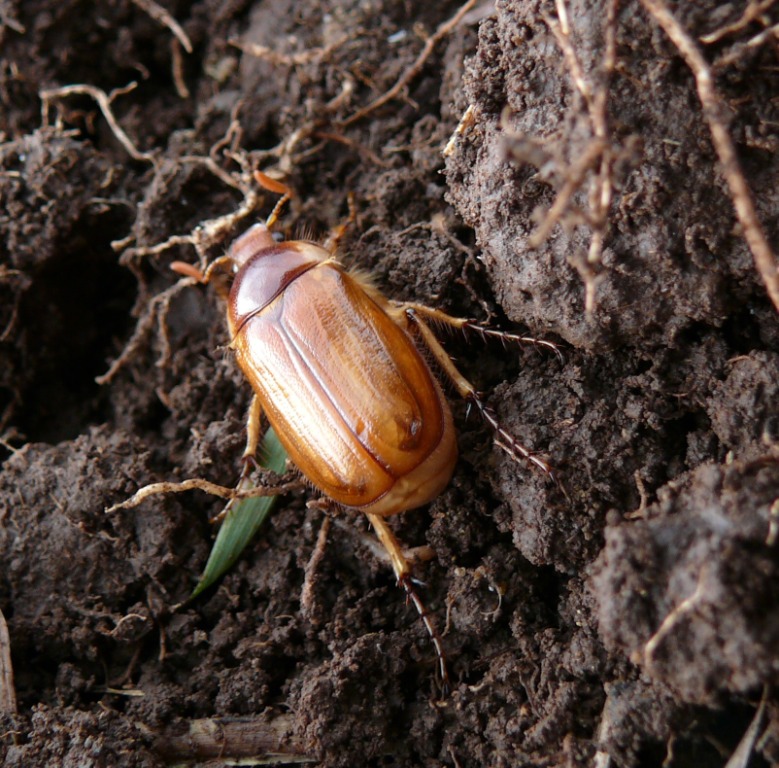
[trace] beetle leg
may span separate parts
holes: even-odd
[[[257,466],[256,455],[260,439],[262,410],[261,404],[255,393],[252,398],[247,417],[246,427],[247,433],[246,447],[241,459],[242,469],[235,490],[239,492],[248,491],[255,487],[250,477],[251,472]],[[217,514],[209,519],[214,524],[222,522],[234,506],[237,499],[231,498],[226,506]]]
[[[247,440],[245,449],[241,460],[243,464],[242,479],[253,469],[256,464],[256,456],[261,434],[262,407],[259,398],[254,393],[249,409],[246,426],[247,434]]]
[[[406,312],[410,310],[423,316],[426,320],[439,323],[455,329],[475,332],[483,339],[492,338],[519,344],[528,344],[548,349],[554,352],[562,363],[562,356],[558,345],[550,341],[530,336],[525,336],[485,326],[474,321],[453,316],[439,310],[425,305],[412,302],[404,302],[396,305],[401,311]]]
[[[227,271],[231,270],[233,266],[233,260],[228,256],[223,256],[212,261],[204,271],[193,265],[178,260],[171,262],[170,269],[180,275],[193,278],[202,284],[206,284],[210,281],[211,275],[215,269],[222,269],[227,267]]]
[[[379,540],[386,550],[390,558],[397,580],[398,585],[403,588],[407,597],[414,605],[427,630],[436,651],[443,692],[447,693],[449,689],[449,677],[441,638],[425,606],[414,588],[414,583],[410,566],[398,541],[384,518],[378,515],[366,512]]]
[[[240,492],[249,490],[255,487],[250,477],[251,471],[257,466],[256,457],[261,431],[262,408],[258,396],[254,394],[248,411],[246,427],[247,433],[247,440],[245,449],[241,459],[242,467],[238,482],[235,490]],[[215,524],[224,520],[235,504],[236,499],[232,498],[224,508],[216,515],[210,518],[210,523]]]
[[[420,334],[425,344],[437,362],[452,382],[459,394],[470,404],[476,407],[482,416],[496,433],[496,444],[517,461],[524,460],[530,462],[551,478],[556,481],[553,469],[547,462],[529,450],[501,426],[496,413],[482,398],[475,388],[457,369],[451,359],[434,334],[419,315],[417,305],[405,305],[405,316]],[[433,314],[437,310],[427,310]]]
[[[340,225],[332,229],[329,236],[323,244],[323,246],[329,253],[334,254],[337,249],[340,242],[349,227],[354,224],[356,217],[356,209],[354,199],[354,194],[350,192],[347,196],[347,200],[349,212],[348,218]]]
[[[292,191],[290,187],[260,171],[256,170],[253,175],[255,180],[262,187],[268,191],[278,194],[282,196],[277,202],[266,221],[266,226],[269,231],[277,220],[280,213],[285,204],[292,198]]]

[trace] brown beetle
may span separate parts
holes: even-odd
[[[263,412],[291,459],[307,480],[331,501],[366,514],[389,555],[399,584],[416,606],[435,645],[444,688],[449,685],[442,642],[413,586],[410,564],[384,518],[422,506],[436,497],[450,481],[457,457],[456,434],[449,405],[420,348],[426,348],[463,398],[474,404],[497,433],[496,442],[514,458],[528,460],[552,477],[552,469],[501,428],[494,413],[481,399],[472,385],[459,373],[425,320],[504,339],[543,345],[556,351],[555,344],[486,328],[426,306],[389,300],[365,279],[345,269],[328,249],[308,240],[277,242],[270,233],[279,211],[291,194],[285,186],[258,172],[259,184],[283,195],[265,224],[256,224],[233,243],[227,255],[211,263],[205,273],[183,262],[173,262],[173,270],[206,283],[215,269],[226,269],[235,275],[226,305],[232,350],[255,393],[247,425],[244,477],[257,449]],[[128,504],[141,500],[141,491]],[[195,482],[186,487],[208,487]]]
[[[374,515],[390,516],[423,505],[437,496],[451,478],[457,454],[456,437],[450,410],[438,384],[406,329],[402,328],[387,301],[380,294],[343,268],[324,247],[307,241],[275,242],[265,224],[256,224],[233,244],[228,256],[237,272],[228,301],[228,325],[237,361],[253,388],[258,402],[294,464],[316,488],[337,503]]]

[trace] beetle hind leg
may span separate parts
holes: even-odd
[[[410,565],[398,541],[384,518],[378,515],[366,512],[379,540],[389,555],[398,584],[404,591],[408,601],[413,603],[426,629],[436,651],[443,695],[448,694],[450,687],[450,683],[442,641],[429,613],[415,589]]]

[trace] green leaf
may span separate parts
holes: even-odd
[[[194,598],[208,588],[233,566],[245,547],[249,543],[268,517],[277,496],[244,499],[237,502],[228,504],[226,516],[222,523],[202,575],[190,598]],[[266,432],[259,450],[262,466],[279,474],[285,471],[287,455],[272,428]],[[248,481],[243,488],[253,487]]]

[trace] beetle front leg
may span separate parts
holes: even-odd
[[[383,517],[372,513],[366,512],[379,540],[389,555],[398,585],[403,588],[407,597],[415,606],[424,624],[436,650],[442,686],[442,692],[446,695],[451,687],[441,638],[425,606],[414,588],[413,580],[410,565],[397,539]]]
[[[245,449],[241,459],[243,466],[241,476],[242,481],[256,465],[256,456],[260,440],[261,432],[262,410],[261,402],[255,393],[253,394],[247,417],[246,429],[247,433],[247,440]]]
[[[261,433],[262,407],[257,395],[253,394],[248,413],[246,425],[247,437],[246,446],[241,459],[241,472],[236,487],[236,491],[243,492],[255,487],[250,477],[251,472],[256,468],[257,464],[256,456],[259,444]],[[236,501],[233,497],[228,503],[218,514],[209,519],[212,524],[221,523],[234,506]]]
[[[323,246],[330,254],[335,254],[342,239],[347,231],[356,221],[357,215],[354,199],[354,194],[350,192],[347,197],[348,210],[349,210],[348,218],[338,226],[333,228],[330,233]]]
[[[404,304],[406,318],[420,334],[425,344],[437,362],[452,382],[459,394],[470,404],[474,405],[496,434],[496,444],[517,461],[525,460],[533,464],[556,482],[556,478],[552,467],[544,460],[529,450],[500,425],[496,412],[482,398],[475,388],[458,370],[430,328],[419,315],[419,305]],[[457,319],[431,309],[425,308],[431,318],[441,319],[438,314],[453,321]],[[465,324],[469,321],[459,321]]]

